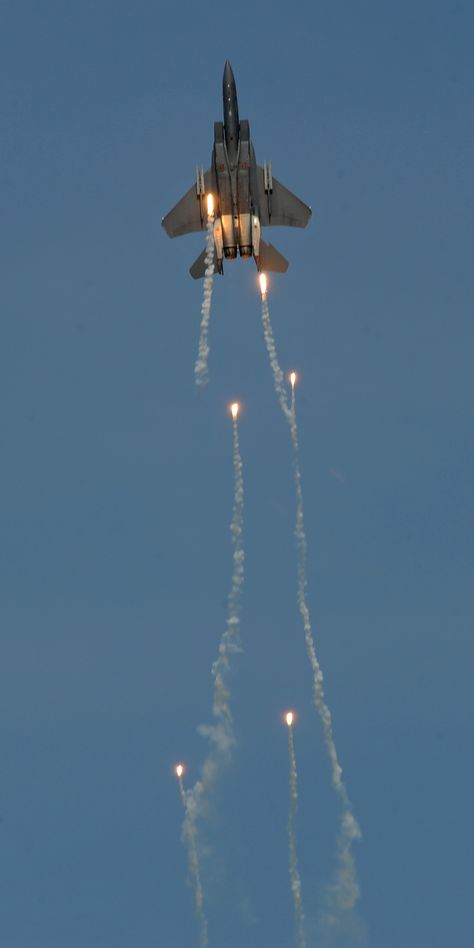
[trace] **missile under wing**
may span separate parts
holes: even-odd
[[[162,224],[170,238],[206,229],[208,220],[207,209],[207,195],[212,193],[214,206],[213,227],[215,270],[223,273],[223,259],[233,259],[239,254],[243,257],[254,257],[258,270],[285,272],[289,263],[271,244],[267,244],[261,237],[261,228],[268,226],[306,227],[311,215],[311,209],[273,177],[271,164],[257,165],[247,120],[239,120],[236,86],[231,66],[226,61],[223,80],[223,99],[224,111],[223,122],[214,123],[214,142],[210,170],[197,169],[196,182],[176,205],[163,219]],[[205,275],[205,249],[190,268],[191,275],[196,279]]]

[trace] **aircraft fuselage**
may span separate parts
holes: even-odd
[[[222,258],[234,259],[239,252],[242,257],[254,256],[258,267],[259,263],[260,228],[257,193],[255,153],[250,139],[249,124],[247,120],[239,121],[237,94],[235,81],[231,66],[226,61],[223,80],[223,105],[224,121],[214,123],[214,144],[212,156],[212,167],[216,199],[214,232],[218,269],[222,270]]]

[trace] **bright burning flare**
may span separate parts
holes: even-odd
[[[290,374],[290,381],[292,389],[294,389],[297,380],[297,376],[295,371],[292,371]]]
[[[267,289],[267,277],[265,273],[261,273],[259,276],[259,280],[262,298],[262,299],[266,299]]]
[[[214,201],[213,196],[210,192],[207,196],[207,212],[209,217],[212,217],[214,213]]]
[[[291,727],[293,723],[294,719],[294,717],[293,712],[289,711],[286,715],[285,719],[288,726],[289,727]]]
[[[184,772],[184,767],[182,764],[178,764],[175,769],[176,770],[176,774],[179,780],[181,778]]]
[[[239,411],[239,407],[240,409],[239,403],[235,402],[231,404],[231,413],[234,420],[237,419],[237,418]]]

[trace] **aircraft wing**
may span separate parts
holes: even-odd
[[[265,191],[264,180],[264,169],[258,165],[257,172],[259,205],[260,213],[260,222],[262,226],[280,226],[305,227],[309,222],[312,212],[310,207],[305,204],[291,192],[287,189],[273,176],[271,192]]]
[[[206,198],[204,194],[199,197],[195,183],[168,214],[162,220],[162,225],[170,238],[206,229],[207,219]],[[212,190],[212,173],[209,169],[204,175],[204,189],[206,193]]]

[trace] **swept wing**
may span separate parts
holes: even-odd
[[[199,195],[195,183],[168,214],[162,220],[162,225],[170,238],[176,237],[205,229],[207,220],[207,212],[204,194]],[[209,170],[204,173],[204,189],[206,193],[212,190],[212,174]]]
[[[271,191],[265,189],[264,168],[257,165],[257,176],[260,218],[261,226],[280,226],[305,227],[309,222],[312,212],[310,207],[305,204],[290,191],[281,184],[276,178],[272,176],[272,187]]]

